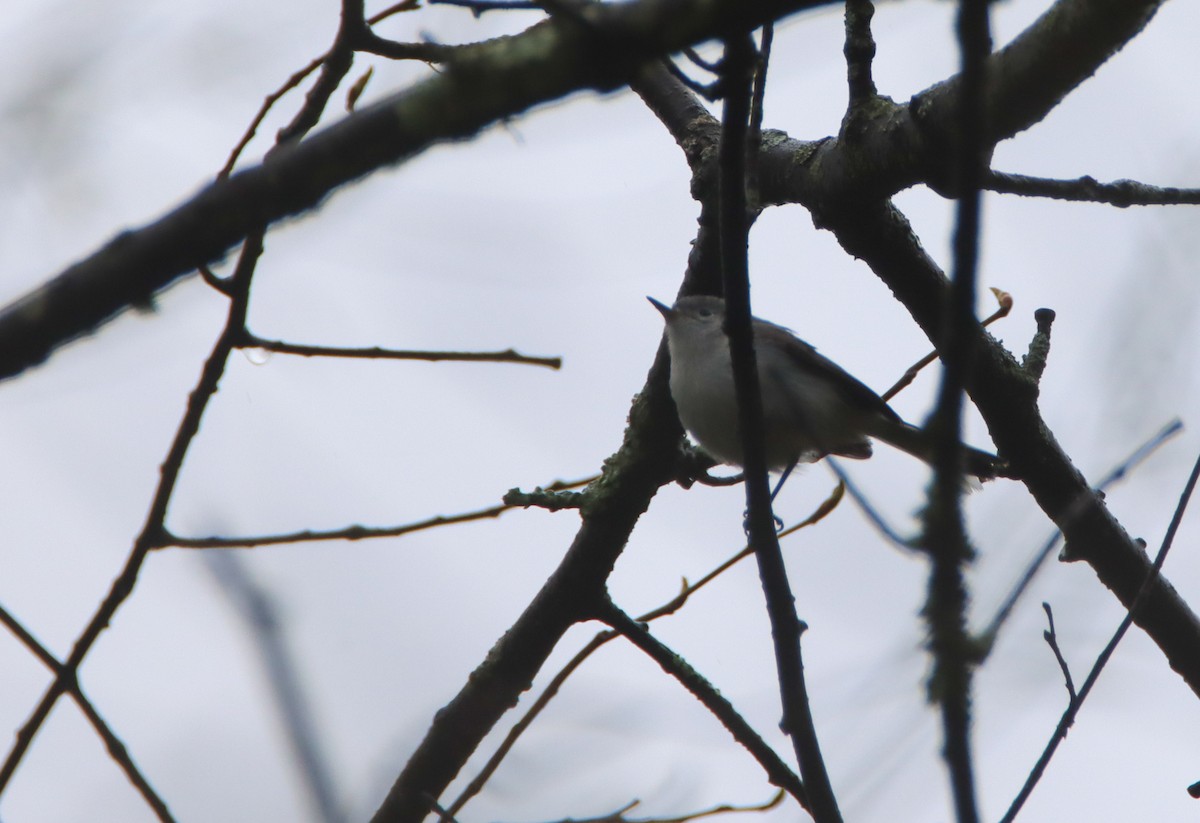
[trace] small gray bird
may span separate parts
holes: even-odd
[[[814,462],[830,454],[864,460],[872,455],[871,437],[880,439],[928,463],[933,456],[933,439],[927,432],[904,422],[875,392],[781,326],[754,317],[752,323],[763,410],[767,468],[787,474],[797,462]],[[672,308],[648,297],[664,317],[671,362],[670,387],[682,425],[709,454],[725,463],[742,466],[742,449],[737,422],[738,412],[728,338],[724,332],[725,302],[709,295],[680,298]],[[965,451],[966,471],[982,479],[996,476],[998,457],[967,447]]]

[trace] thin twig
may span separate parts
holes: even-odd
[[[668,674],[675,678],[698,699],[763,766],[771,783],[787,791],[805,808],[811,810],[809,794],[812,790],[798,778],[722,695],[680,656],[672,651],[651,635],[643,624],[632,619],[611,601],[606,601],[597,616],[649,656]]]
[[[248,127],[231,152],[225,164],[217,175],[217,179],[224,179],[231,174],[243,152],[256,135],[258,129],[276,103],[288,93],[299,86],[308,76],[321,67],[327,55],[323,55],[312,60],[302,68],[293,73],[279,88],[267,95]]]
[[[771,810],[781,804],[787,793],[781,788],[772,798],[762,803],[745,805],[722,804],[703,810],[673,817],[659,818],[628,818],[627,814],[639,805],[640,801],[634,799],[613,812],[593,818],[571,818],[554,822],[556,823],[690,823],[695,820],[723,814],[744,813],[759,813]]]
[[[305,530],[281,534],[234,537],[217,536],[199,537],[183,537],[164,531],[163,541],[154,548],[217,549],[243,548],[294,543],[339,540],[352,541],[399,536],[443,526],[494,518],[515,508],[526,508],[522,502],[514,502],[449,516],[436,516],[412,523],[385,527],[369,527],[356,524],[332,530]],[[558,481],[546,487],[545,491],[562,491],[590,483],[597,478],[592,477],[577,481]]]
[[[238,556],[227,553],[210,553],[204,556],[206,565],[235,612],[242,620],[260,661],[304,785],[312,802],[315,816],[323,823],[341,823],[347,819],[339,808],[331,769],[312,718],[313,714],[302,686],[302,679],[292,655],[288,650],[276,604],[266,589],[255,581]]]
[[[705,71],[712,74],[719,74],[721,69],[719,61],[715,62],[706,60],[692,46],[682,49],[682,53],[694,64]]]
[[[1070,670],[1058,644],[1051,606],[1046,601],[1042,605],[1047,617],[1048,627],[1043,633],[1044,639],[1051,649],[1058,663],[1064,678],[1064,683],[1071,701],[1075,700],[1077,696]]]
[[[276,103],[294,89],[298,88],[309,75],[327,65],[337,57],[352,53],[355,47],[392,57],[436,61],[445,57],[444,48],[431,44],[395,44],[374,35],[361,21],[360,14],[343,15],[342,25],[331,48],[292,74],[279,88],[267,95],[218,174],[216,179],[224,179],[231,174],[239,159]],[[335,89],[349,69],[349,60],[343,59],[344,69],[317,82],[323,86],[318,94],[311,92],[300,112],[289,127],[283,130],[277,143],[300,137],[315,124]],[[381,11],[364,22],[368,25],[372,25],[398,13],[418,8],[419,0],[404,0]],[[395,53],[399,46],[411,46],[411,52],[403,54]]]
[[[401,350],[376,347],[336,347],[290,343],[285,341],[265,339],[247,332],[238,347],[258,349],[270,352],[308,357],[327,357],[373,359],[396,359],[430,361],[495,362],[540,366],[556,370],[562,367],[561,357],[544,357],[524,355],[511,348],[502,351],[488,352],[468,352]]]
[[[206,265],[201,265],[197,269],[203,281],[209,286],[227,297],[230,297],[228,282],[214,273],[210,266]]]
[[[367,25],[374,25],[396,14],[411,11],[416,11],[420,9],[420,0],[402,0],[366,19]]]
[[[477,17],[488,11],[540,10],[541,6],[532,0],[427,0],[429,5],[444,5],[464,8],[468,9]]]
[[[1011,823],[1019,812],[1039,781],[1060,743],[1064,740],[1080,709],[1119,644],[1133,623],[1139,609],[1158,580],[1161,570],[1200,476],[1200,457],[1198,457],[1182,492],[1163,540],[1148,573],[1120,624],[1092,667],[1075,698],[1071,700],[1042,754],[1000,823]]]
[[[687,75],[670,57],[662,59],[664,66],[671,75],[682,83],[685,87],[706,100],[714,101],[720,98],[720,82],[716,81],[706,84],[700,82]]]
[[[1159,187],[1127,179],[1102,184],[1089,175],[1070,180],[1044,178],[990,171],[985,178],[985,187],[991,191],[1072,201],[1105,203],[1119,207],[1158,205],[1200,204],[1200,189],[1191,188]]]
[[[747,151],[746,180],[748,207],[755,215],[762,211],[762,199],[760,191],[760,161],[762,142],[762,126],[765,113],[766,84],[774,35],[774,23],[768,23],[762,27],[754,74],[750,108],[749,124],[746,137]]]
[[[935,349],[908,368],[898,381],[881,396],[885,401],[889,400],[913,382],[918,373],[937,359],[938,354]],[[1013,307],[1013,299],[1009,293],[993,287],[991,290],[999,305],[996,311],[980,323],[985,327],[1008,315]]]
[[[499,505],[489,508],[453,516],[436,516],[422,521],[391,527],[370,527],[354,525],[332,530],[307,530],[271,535],[236,537],[184,537],[168,534],[165,542],[157,548],[214,549],[243,548],[309,542],[340,540],[352,541],[399,536],[443,526],[498,517],[514,507],[506,505]]]

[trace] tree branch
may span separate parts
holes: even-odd
[[[438,362],[445,361],[510,363],[540,366],[556,370],[562,367],[561,357],[545,357],[524,355],[511,348],[493,352],[466,352],[388,349],[379,347],[336,347],[291,343],[286,341],[265,339],[247,332],[239,342],[239,348],[259,349],[270,352],[307,357],[327,357],[361,359],[394,359]]]
[[[674,677],[708,709],[752,755],[766,771],[771,783],[787,791],[803,806],[812,811],[811,789],[802,783],[717,689],[683,659],[653,637],[645,627],[631,618],[610,601],[605,607],[601,619],[654,660],[668,674]],[[814,811],[814,819],[822,820]]]
[[[1132,540],[1063,451],[1037,409],[1038,385],[1000,344],[976,326],[972,332],[975,360],[966,386],[981,413],[1000,452],[1040,506],[1066,537],[1065,560],[1085,560],[1128,609],[1151,568],[1143,547]],[[859,203],[852,209],[823,212],[821,218],[849,253],[863,260],[888,285],[935,346],[941,338],[941,307],[947,283],[945,276],[920,245],[907,221],[890,203]],[[1200,620],[1164,577],[1158,574],[1150,584],[1134,620],[1162,650],[1171,666],[1200,696]]]
[[[1071,201],[1104,203],[1123,208],[1136,205],[1200,205],[1200,189],[1190,188],[1160,187],[1126,179],[1102,184],[1089,175],[1070,180],[1051,179],[991,171],[987,175],[985,185],[990,191]]]
[[[781,728],[791,739],[816,823],[839,823],[842,819],[818,742],[804,678],[800,642],[805,627],[798,618],[774,524],[767,472],[763,410],[753,340],[747,248],[750,224],[746,185],[746,159],[755,54],[752,40],[748,35],[726,41],[722,75],[725,103],[721,130],[719,184],[722,275],[727,312],[724,330],[728,337],[737,402],[747,500],[747,530],[757,558],[773,638],[782,708]]]
[[[201,266],[219,259],[254,230],[314,208],[334,190],[383,167],[408,160],[437,143],[471,137],[489,125],[581,89],[611,90],[630,80],[646,62],[690,44],[753,28],[769,20],[831,0],[639,0],[635,2],[592,5],[581,10],[586,27],[571,19],[548,19],[518,35],[464,48],[435,75],[377,103],[304,140],[280,146],[263,163],[217,181],[153,224],[122,234],[94,254],[0,311],[0,380],[44,361],[56,347],[90,332],[131,305],[148,305],[154,294]]]
[[[1011,42],[994,53],[987,63],[987,141],[993,144],[1010,137],[1042,120],[1066,95],[1094,74],[1098,68],[1141,32],[1165,0],[1059,0]],[[912,98],[913,114],[923,127],[932,127],[949,136],[964,81],[959,74]]]
[[[942,320],[939,346],[943,366],[936,405],[928,426],[935,436],[932,484],[929,490],[921,544],[932,560],[924,615],[929,625],[928,647],[933,657],[929,694],[942,712],[943,758],[948,769],[957,822],[976,823],[978,814],[970,745],[972,671],[978,659],[967,631],[968,590],[964,572],[974,555],[965,527],[961,502],[964,454],[961,439],[964,387],[973,361],[972,328],[978,329],[974,311],[982,203],[981,183],[991,149],[985,142],[983,92],[986,82],[986,60],[991,48],[988,0],[960,0],[957,25],[962,65],[962,89],[957,116],[961,138],[953,175],[958,193],[953,240],[953,277],[941,310]]]
[[[435,143],[469,137],[490,124],[582,88],[611,89],[632,78],[646,61],[693,43],[760,24],[829,0],[641,0],[586,8],[587,28],[565,18],[545,21],[514,37],[463,48],[433,77],[354,114],[309,139],[282,148],[262,164],[213,184],[154,224],[122,234],[45,285],[0,310],[0,380],[44,361],[56,347],[91,332],[130,305],[146,305],[154,294],[200,266],[221,258],[254,228],[311,209],[339,187],[384,166],[408,160]],[[763,203],[801,202],[814,207],[856,193],[886,196],[923,180],[940,187],[960,81],[952,77],[900,107],[880,98],[851,147],[833,139],[810,143],[775,138],[764,142],[761,171]],[[1036,121],[1144,27],[1162,0],[1062,0],[989,61],[988,119],[991,139],[1003,139]]]

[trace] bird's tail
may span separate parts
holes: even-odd
[[[934,439],[927,431],[899,421],[887,421],[888,425],[880,430],[871,433],[877,438],[910,454],[927,463],[932,464],[934,449]],[[967,474],[982,480],[988,480],[996,477],[1004,464],[1000,458],[987,452],[963,445],[964,470]]]

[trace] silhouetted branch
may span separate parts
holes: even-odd
[[[845,10],[845,40],[843,52],[847,65],[848,97],[847,118],[853,117],[878,96],[872,73],[872,62],[877,52],[870,25],[875,10],[872,0],[847,0]]]
[[[787,791],[805,808],[811,810],[811,787],[805,786],[723,696],[682,658],[651,636],[644,625],[635,621],[609,601],[597,616],[648,655],[668,674],[675,678],[705,706],[752,756],[764,767],[771,783]]]
[[[921,371],[936,360],[938,355],[935,349],[908,368],[897,382],[881,395],[886,402],[912,383]],[[998,320],[1008,316],[1013,306],[1012,296],[1007,292],[993,287],[991,289],[998,302],[999,306],[994,313],[981,321],[981,326],[986,327]]]
[[[941,334],[936,342],[943,366],[936,405],[927,428],[934,435],[933,475],[923,516],[923,532],[917,544],[929,555],[931,569],[923,615],[929,627],[927,647],[932,657],[927,693],[940,710],[943,736],[942,755],[947,767],[957,823],[977,823],[978,809],[970,742],[973,670],[978,658],[967,630],[968,593],[965,572],[974,557],[962,510],[964,452],[961,437],[965,386],[973,364],[973,331],[980,329],[974,316],[982,205],[981,182],[992,148],[985,135],[984,92],[988,84],[987,59],[992,47],[988,0],[962,0],[959,5],[957,29],[962,65],[958,103],[959,138],[952,161],[952,187],[958,193],[953,240],[953,274],[942,310]]]
[[[562,361],[561,357],[544,357],[524,355],[510,348],[502,351],[490,352],[465,352],[410,350],[401,350],[377,347],[336,347],[290,343],[285,341],[265,339],[247,332],[238,347],[259,349],[270,352],[308,357],[328,357],[374,359],[397,359],[427,361],[491,362],[520,364],[541,366],[556,370],[561,368]]]
[[[614,812],[594,818],[572,818],[555,822],[559,823],[690,823],[695,820],[718,815],[737,813],[758,813],[772,810],[780,804],[786,795],[785,791],[781,789],[768,801],[758,804],[741,805],[723,804],[704,810],[666,818],[631,818],[626,815],[640,804],[638,800],[631,801]]]
[[[1150,563],[1143,551],[1129,536],[1064,453],[1037,409],[1037,385],[1002,346],[979,329],[971,335],[975,361],[967,382],[968,391],[984,419],[1000,453],[1043,510],[1067,537],[1064,560],[1085,560],[1120,601],[1128,607],[1139,590],[1139,581],[1146,579]],[[820,218],[849,253],[863,260],[884,281],[932,341],[941,341],[946,277],[921,246],[904,216],[888,202],[856,202],[853,209],[824,211]],[[1200,695],[1200,620],[1169,582],[1156,576],[1145,603],[1134,618],[1161,649],[1171,667]]]
[[[1022,362],[1022,367],[1034,381],[1040,381],[1045,369],[1050,349],[1051,329],[1056,316],[1053,310],[1046,308],[1040,308],[1035,313],[1035,319],[1037,326],[1037,330],[1030,343],[1028,351]]]
[[[799,642],[805,627],[798,617],[778,542],[767,474],[763,409],[752,337],[747,248],[750,222],[746,186],[746,142],[749,126],[755,57],[754,43],[748,36],[727,38],[721,70],[725,101],[719,150],[719,195],[721,270],[727,311],[725,323],[733,369],[746,489],[748,536],[756,555],[772,631],[782,707],[781,729],[791,738],[816,823],[840,823],[841,816],[819,746],[805,682]]]
[[[1043,601],[1042,605],[1047,617],[1048,627],[1043,633],[1043,637],[1051,649],[1057,661],[1064,678],[1064,683],[1069,695],[1069,701],[1077,700],[1077,695],[1069,667],[1062,653],[1057,641],[1057,636],[1054,624],[1053,613],[1049,603]]]
[[[994,171],[989,171],[984,186],[991,191],[1072,201],[1105,203],[1119,207],[1158,205],[1200,204],[1200,189],[1155,186],[1127,179],[1102,184],[1089,175],[1070,180],[1042,178]]]

